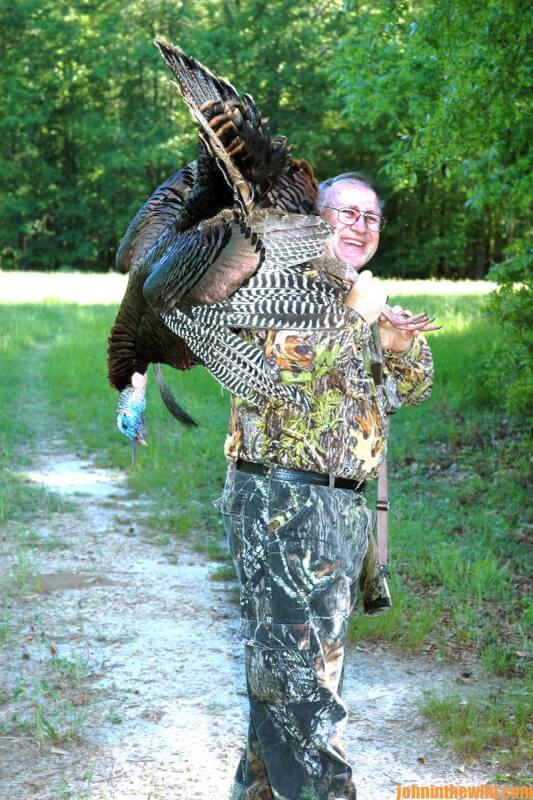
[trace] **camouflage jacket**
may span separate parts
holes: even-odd
[[[239,459],[319,472],[359,480],[377,477],[378,468],[385,455],[389,424],[388,417],[405,404],[416,405],[431,394],[433,367],[431,352],[423,336],[418,337],[406,353],[399,354],[377,347],[370,327],[358,313],[345,306],[346,325],[337,330],[311,332],[283,331],[246,332],[246,338],[262,345],[267,364],[280,382],[298,384],[310,401],[310,412],[305,412],[293,405],[271,400],[258,407],[233,397],[225,453],[230,462]],[[383,383],[376,385],[371,364],[381,361],[383,366]]]

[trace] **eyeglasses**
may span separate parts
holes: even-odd
[[[384,227],[386,223],[385,218],[372,212],[363,212],[356,208],[342,208],[340,209],[328,206],[321,206],[322,208],[326,208],[337,211],[338,221],[342,224],[350,226],[357,222],[360,218],[362,216],[368,229],[374,231],[381,231]]]

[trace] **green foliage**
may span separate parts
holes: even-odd
[[[157,35],[176,42],[243,90],[252,92],[270,119],[273,132],[287,134],[295,156],[310,159],[321,178],[356,168],[376,175],[389,220],[375,265],[378,272],[408,276],[483,276],[491,264],[502,260],[505,247],[523,239],[531,193],[528,180],[528,147],[532,137],[527,112],[527,93],[531,72],[528,44],[533,12],[523,0],[463,0],[448,5],[431,0],[361,3],[350,0],[268,3],[264,0],[131,0],[95,4],[85,0],[15,0],[0,9],[3,113],[0,122],[0,262],[3,269],[109,269],[128,221],[162,179],[194,157],[196,139],[192,123],[151,40]]]
[[[491,297],[488,306],[489,312],[500,320],[502,325],[502,334],[493,341],[490,355],[483,360],[482,367],[486,370],[487,380],[487,388],[496,403],[504,405],[507,411],[517,419],[533,416],[533,369],[532,358],[533,336],[533,283],[529,284],[516,289],[509,285],[503,287]],[[505,364],[506,382],[502,386],[502,368]]]
[[[503,405],[511,416],[517,420],[533,417],[533,279],[531,269],[533,261],[533,251],[527,249],[525,242],[519,242],[514,247],[509,249],[510,258],[491,271],[491,276],[501,284],[499,289],[490,296],[486,306],[487,313],[501,325],[501,334],[493,341],[490,353],[481,361],[487,376],[487,389],[496,405]],[[502,365],[505,365],[506,381],[503,386],[501,378]]]
[[[80,0],[73,3],[26,0],[19,0],[0,11],[0,22],[3,32],[3,67],[0,83],[6,102],[0,128],[3,150],[1,167],[5,188],[1,198],[3,224],[0,234],[0,254],[4,266],[49,268],[109,268],[127,218],[133,214],[147,190],[175,165],[186,161],[187,135],[173,141],[169,117],[181,118],[180,128],[185,129],[185,111],[178,104],[174,90],[158,62],[158,56],[150,41],[156,31],[146,4],[142,3],[126,8],[118,1],[96,5]],[[163,17],[158,31],[178,30],[188,12],[177,2]]]
[[[341,38],[330,68],[338,77],[337,95],[358,142],[363,142],[383,176],[386,198],[392,194],[388,216],[393,221],[388,231],[394,249],[379,266],[380,273],[387,268],[394,274],[413,275],[483,276],[490,264],[502,259],[504,246],[524,235],[531,198],[529,178],[531,121],[527,103],[532,70],[527,44],[533,22],[532,8],[520,0],[475,0],[445,4],[432,1],[390,3],[377,1],[368,6],[353,5],[353,23],[348,34]],[[404,246],[396,240],[403,234]]]
[[[519,772],[525,768],[532,756],[531,738],[528,731],[528,724],[533,710],[531,700],[531,686],[513,680],[500,691],[489,692],[486,696],[463,699],[458,695],[451,697],[428,697],[423,710],[424,714],[435,722],[440,731],[459,753],[465,757],[484,755],[491,751],[497,757],[499,766]]]
[[[175,41],[245,90],[255,92],[270,115],[274,128],[289,135],[297,154],[319,162],[326,136],[324,118],[331,98],[323,90],[324,79],[319,68],[324,54],[331,50],[340,3],[311,3],[309,8],[286,2],[268,4],[259,0],[240,2],[174,2],[135,0],[127,5],[121,0],[95,5],[87,1],[16,0],[0,10],[3,45],[0,84],[5,103],[0,123],[2,191],[0,195],[0,256],[2,268],[36,269],[109,269],[113,265],[115,249],[131,217],[153,190],[168,175],[195,157],[195,128],[152,41],[156,35]],[[322,157],[325,169],[337,166]]]

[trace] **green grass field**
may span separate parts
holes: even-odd
[[[491,357],[491,347],[501,332],[482,315],[483,293],[478,286],[411,283],[406,296],[397,281],[393,300],[413,310],[423,309],[436,316],[443,329],[430,336],[437,370],[433,397],[418,408],[403,408],[392,421],[390,448],[392,514],[390,544],[394,609],[378,617],[354,616],[349,634],[355,639],[382,639],[410,652],[454,657],[467,654],[487,672],[506,677],[506,691],[482,693],[475,709],[458,697],[428,700],[426,712],[461,753],[473,756],[497,750],[502,771],[525,774],[531,678],[531,648],[528,636],[533,619],[528,563],[527,460],[520,420],[509,419],[485,384],[483,366]],[[56,509],[57,501],[48,493],[22,485],[11,475],[14,467],[28,464],[28,453],[44,445],[49,438],[62,440],[66,449],[90,456],[97,465],[129,469],[131,449],[115,428],[116,394],[106,382],[106,339],[116,312],[116,304],[75,305],[54,300],[24,304],[13,296],[1,309],[0,351],[2,360],[3,407],[0,422],[0,521],[38,508]],[[184,430],[166,413],[151,379],[147,412],[149,446],[138,453],[137,468],[130,478],[131,491],[149,495],[154,523],[164,534],[190,538],[196,548],[219,557],[225,548],[221,525],[212,503],[221,492],[225,470],[222,448],[230,399],[204,371],[198,368],[184,374],[165,372],[179,400],[200,425],[198,430]]]

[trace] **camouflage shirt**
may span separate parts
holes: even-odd
[[[306,332],[285,330],[277,331],[245,332],[246,338],[261,344],[268,367],[282,383],[297,383],[310,401],[310,411],[306,412],[295,406],[278,401],[268,401],[257,407],[233,396],[225,453],[230,461],[239,459],[319,472],[359,480],[377,477],[378,468],[385,456],[389,422],[387,417],[404,404],[415,405],[430,396],[433,376],[433,366],[431,352],[423,336],[418,337],[406,353],[399,354],[376,347],[370,326],[358,313],[344,305],[346,324],[337,330]],[[376,386],[371,365],[381,360],[383,365],[383,383]]]

